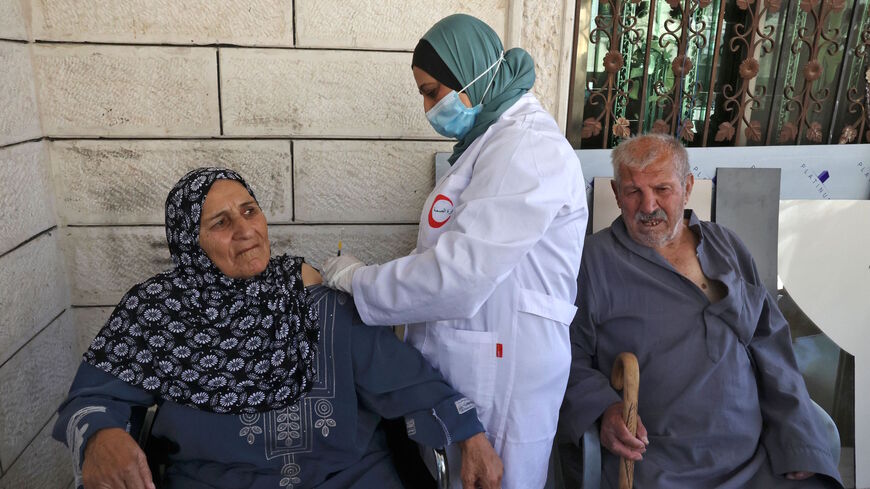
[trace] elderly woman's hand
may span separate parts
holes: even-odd
[[[321,272],[325,285],[329,287],[352,295],[352,281],[353,273],[359,268],[365,265],[362,261],[351,255],[346,254],[341,256],[331,257],[324,261]]]
[[[100,430],[90,438],[86,447],[82,469],[83,485],[85,489],[107,489],[114,488],[137,489],[155,489],[145,455],[133,438],[125,431],[119,428],[106,428]]]
[[[479,433],[459,443],[462,453],[461,478],[464,489],[474,489],[478,488],[489,489],[500,489],[503,472],[502,462],[483,433]]]

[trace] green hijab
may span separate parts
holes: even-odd
[[[482,21],[470,15],[455,14],[438,21],[422,38],[429,42],[459,82],[465,86],[495,63],[503,49],[502,43],[495,31]],[[452,165],[470,144],[493,124],[503,112],[510,107],[533,86],[535,79],[534,62],[530,55],[521,48],[513,48],[504,53],[504,59],[486,96],[486,100],[471,129],[455,146],[449,161]],[[468,88],[466,92],[473,106],[479,104],[486,88],[496,70],[493,69]]]

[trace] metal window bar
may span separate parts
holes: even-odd
[[[611,147],[632,134],[651,131],[674,134],[690,146],[780,144],[862,143],[870,141],[870,7],[863,0],[577,0],[574,64],[567,138],[577,147]]]

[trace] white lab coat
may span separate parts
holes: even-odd
[[[505,464],[503,487],[529,489],[543,486],[560,406],[566,386],[571,357],[568,327],[575,314],[576,283],[588,215],[583,177],[578,159],[555,122],[532,94],[525,94],[468,147],[428,197],[421,216],[417,246],[411,255],[382,264],[360,268],[353,276],[353,296],[361,317],[366,324],[409,324],[407,338],[456,389],[474,400],[488,437]]]

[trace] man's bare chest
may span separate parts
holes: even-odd
[[[704,274],[699,260],[692,247],[683,247],[665,257],[678,272],[697,286],[707,297],[712,304],[724,298],[727,293],[727,288],[722,282],[708,277]]]

